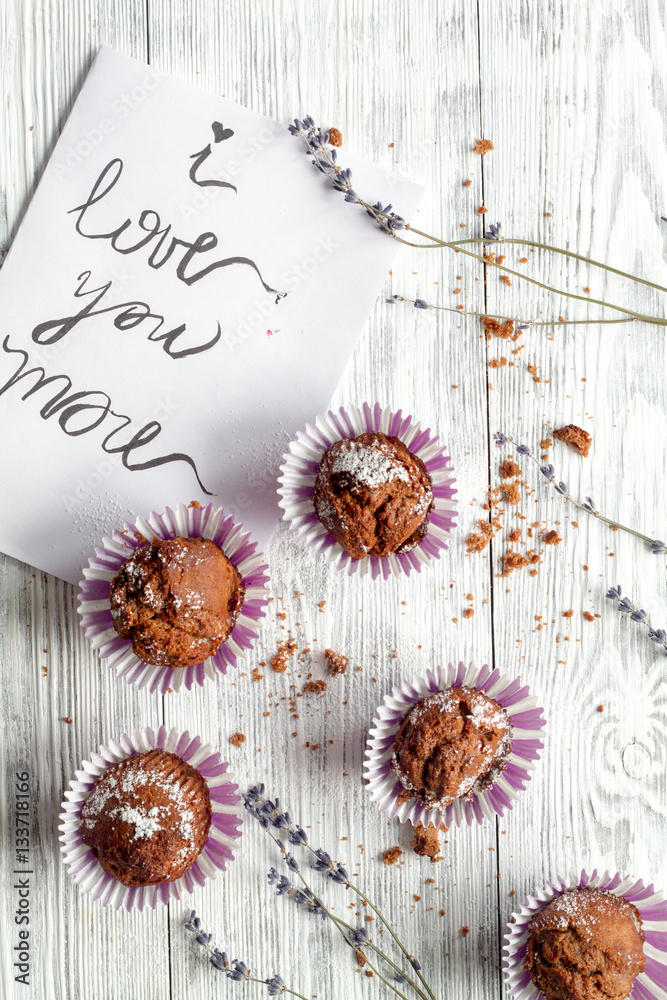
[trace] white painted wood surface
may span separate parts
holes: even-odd
[[[499,579],[504,530],[483,556],[465,556],[464,539],[480,515],[487,484],[499,483],[497,429],[536,446],[552,427],[572,420],[594,433],[594,446],[586,462],[560,446],[552,450],[561,479],[619,519],[664,538],[667,400],[664,332],[645,326],[527,330],[514,357],[504,341],[485,342],[476,320],[388,306],[379,301],[341,382],[335,403],[379,399],[414,413],[440,432],[451,449],[459,479],[460,530],[449,552],[431,572],[389,583],[349,580],[312,558],[282,526],[269,549],[274,600],[256,657],[216,686],[160,699],[117,682],[88,649],[78,627],[72,588],[5,557],[0,562],[0,672],[3,885],[0,996],[51,998],[199,998],[266,994],[217,976],[181,927],[191,902],[140,914],[109,913],[77,892],[60,861],[56,822],[64,787],[78,765],[101,741],[133,727],[163,722],[199,733],[223,751],[243,786],[262,779],[321,844],[359,873],[359,882],[391,916],[443,1000],[487,1000],[504,995],[499,968],[502,929],[516,901],[551,874],[586,866],[619,868],[667,888],[664,833],[667,815],[666,660],[639,628],[615,613],[603,595],[617,581],[662,625],[666,624],[665,561],[591,519],[574,515],[526,469],[532,492],[520,505],[528,521],[506,514],[508,526],[558,526],[562,544],[547,548],[535,578],[524,571]],[[285,121],[303,113],[342,128],[346,148],[424,181],[428,190],[419,217],[426,228],[454,239],[483,229],[475,211],[483,202],[508,235],[544,238],[666,283],[661,214],[667,214],[665,7],[659,0],[536,3],[442,2],[216,0],[4,0],[0,7],[3,94],[0,104],[0,246],[6,249],[95,51],[103,42]],[[409,852],[410,832],[387,823],[372,806],[360,780],[365,736],[373,710],[394,681],[451,658],[487,660],[530,683],[548,715],[547,750],[523,799],[505,820],[445,835],[444,860],[435,866]],[[247,822],[241,851],[227,874],[191,897],[216,942],[263,976],[276,972],[306,995],[339,1000],[384,989],[358,973],[343,942],[268,889],[264,874],[276,860],[259,828]],[[511,290],[470,261],[437,251],[402,251],[386,290],[483,311],[573,316],[578,308],[514,281]],[[31,988],[14,985],[12,868],[13,774],[25,768],[31,771],[33,864]],[[527,272],[555,284],[660,311],[662,301],[540,253],[528,254]],[[296,727],[283,700],[310,670],[322,677],[321,652],[330,644],[362,669],[332,680],[324,698],[303,697]],[[313,657],[254,684],[248,669],[272,655],[286,628]],[[377,856],[395,843],[404,849],[401,867],[385,868]],[[481,134],[496,145],[483,160],[471,151]],[[515,366],[489,370],[488,360],[506,354]],[[463,619],[467,593],[474,594],[475,617]],[[240,750],[228,743],[237,730],[248,736]],[[534,383],[526,364],[536,364],[542,381]]]

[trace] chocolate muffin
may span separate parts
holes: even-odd
[[[131,641],[134,652],[144,663],[175,668],[199,664],[214,654],[229,636],[242,605],[245,591],[239,572],[211,539],[178,537],[164,540],[154,539],[153,544],[141,547],[128,559],[111,583],[110,600],[113,625],[120,637]]]
[[[643,951],[642,919],[637,908],[625,899],[597,889],[587,888],[567,891],[544,907],[530,923],[524,969],[529,972],[533,982],[547,1000],[625,1000],[631,992],[636,976],[645,970],[646,960]]]
[[[507,713],[500,705],[482,692],[472,688],[460,686],[428,696],[412,708],[403,721],[394,742],[392,768],[405,790],[405,795],[418,798],[429,808],[444,808],[458,798],[463,798],[490,785],[505,767],[511,745],[512,729]]]
[[[337,441],[330,447],[321,460],[314,487],[314,506],[318,518],[349,555],[358,560],[368,556],[382,557],[408,551],[420,542],[426,533],[429,513],[433,500],[431,480],[421,459],[411,453],[401,440],[381,433],[365,433],[355,438]]]
[[[174,881],[192,866],[204,846],[210,825],[211,809],[208,786],[198,771],[173,753],[156,749],[127,758],[110,767],[99,779],[82,807],[81,833],[84,844],[91,848],[103,869],[126,886],[136,887]]]

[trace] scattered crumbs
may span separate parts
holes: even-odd
[[[469,607],[464,610],[463,614],[464,618],[469,619],[473,617],[474,615],[474,609],[471,607]]]
[[[47,676],[48,674],[48,666],[42,666],[43,676]]]
[[[463,925],[461,929],[461,937],[464,938],[469,934],[470,930],[470,929],[467,925]]]
[[[514,326],[514,321],[509,319],[501,323],[497,318],[486,316],[482,316],[481,321],[486,337],[490,340],[492,336],[502,339],[510,339],[515,341],[521,336],[521,331],[515,331]]]
[[[516,505],[520,503],[521,497],[519,486],[515,483],[501,483],[501,490],[505,500],[512,505]]]
[[[472,181],[473,180],[469,179],[464,182],[464,187],[469,188],[471,187]]]
[[[548,531],[543,534],[543,540],[545,544],[550,545],[555,545],[560,544],[561,540],[562,540],[555,529],[553,529]]]
[[[583,289],[586,294],[590,294],[590,288],[589,286],[585,286],[584,289]]]
[[[298,645],[294,638],[289,638],[287,641],[278,645],[278,651],[270,661],[270,665],[275,672],[284,673],[287,669],[289,656],[296,652]]]
[[[383,861],[385,865],[390,866],[396,863],[398,859],[403,853],[399,846],[395,846],[383,852]]]
[[[564,618],[572,618],[574,612],[573,608],[563,612],[562,614]]]
[[[251,672],[251,677],[253,682],[257,682],[263,679],[264,675],[260,673],[257,667],[254,667]]]
[[[521,529],[516,527],[508,536],[508,541],[517,542],[521,537]]]
[[[541,378],[538,374],[538,370],[536,366],[531,363],[527,363],[527,370],[531,375],[535,383],[541,383]]]
[[[510,547],[505,553],[500,556],[503,567],[502,577],[507,577],[515,570],[522,569],[529,565],[534,565],[539,562],[539,556],[536,550],[529,550],[525,555],[520,553],[516,552]],[[537,575],[537,570],[531,571],[531,575]]]
[[[584,611],[586,612],[583,612],[583,617],[589,622],[593,622],[595,619],[593,614],[588,611]]]
[[[524,264],[528,262],[528,258],[527,257],[523,257],[519,259],[519,262]]]
[[[487,214],[488,210],[486,207],[482,206],[481,205],[478,209],[476,214],[479,216],[484,215],[482,214]]]
[[[519,465],[515,462],[508,459],[500,465],[500,474],[502,479],[515,478],[521,472]]]
[[[485,139],[479,139],[475,147],[474,152],[481,155],[486,155],[487,152],[494,150],[494,145],[491,140]]]
[[[602,704],[597,707],[597,711],[600,713],[604,712],[604,704],[603,706]]]
[[[590,434],[576,425],[569,424],[553,431],[553,436],[576,450],[583,457],[587,457],[592,442],[592,438]]]
[[[310,680],[305,683],[304,688],[304,692],[321,694],[322,696],[326,691],[328,686],[326,681],[322,680]]]
[[[511,287],[512,283],[510,278],[508,274],[504,274],[500,276],[500,281],[507,285],[509,287]]]
[[[445,915],[445,911],[444,909],[440,909],[439,913],[440,917],[444,917]]]
[[[413,897],[415,901],[416,902],[417,902],[421,901],[422,897],[419,895],[415,893],[413,893]]]
[[[72,724],[72,718],[68,716],[64,717],[63,717],[62,721],[66,722],[68,724]]]
[[[495,369],[507,366],[507,359],[505,356],[501,356],[501,358],[494,358],[489,361],[489,367]]]
[[[341,131],[338,128],[332,127],[329,130],[329,145],[336,147],[341,147],[343,144],[343,140]]]
[[[366,963],[366,959],[363,952],[361,948],[357,948],[355,951],[355,954],[358,965],[362,968]]]
[[[349,662],[348,658],[342,654],[328,648],[324,650],[324,658],[331,675],[345,674]]]
[[[418,823],[414,831],[414,837],[412,843],[412,849],[414,853],[420,856],[427,856],[434,862],[441,860],[440,848],[439,832],[432,823],[426,828],[422,823]]]
[[[543,214],[545,218],[551,218],[553,213],[547,212]]]
[[[589,567],[587,564],[583,564],[583,570],[585,571],[589,571]]]
[[[237,748],[241,746],[246,740],[246,735],[240,732],[238,732],[230,738],[230,743]]]
[[[326,600],[319,602],[317,606],[320,611],[320,612],[324,613],[324,609],[326,604]]]

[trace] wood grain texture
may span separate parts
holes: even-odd
[[[439,432],[451,451],[458,479],[460,530],[445,559],[420,577],[383,583],[348,579],[314,559],[282,524],[269,547],[273,600],[256,655],[220,683],[159,699],[118,682],[88,649],[78,627],[73,589],[4,557],[0,564],[1,763],[6,793],[1,799],[3,886],[10,886],[11,776],[24,765],[33,772],[33,996],[40,998],[201,998],[248,992],[214,973],[182,926],[191,901],[142,914],[115,914],[90,903],[72,884],[59,858],[56,818],[65,785],[82,759],[102,741],[135,727],[164,722],[199,734],[223,751],[242,786],[261,779],[308,830],[311,840],[345,862],[417,953],[439,998],[485,1000],[504,995],[499,969],[502,928],[517,900],[552,874],[583,866],[619,868],[667,886],[663,830],[667,813],[664,656],[603,600],[607,586],[620,581],[660,626],[666,624],[664,562],[600,523],[567,509],[527,465],[522,503],[483,556],[465,556],[464,538],[482,516],[487,487],[499,485],[497,429],[536,447],[552,427],[573,420],[595,435],[588,461],[556,443],[549,454],[575,495],[592,494],[604,511],[662,538],[667,399],[663,332],[644,326],[527,330],[518,344],[483,340],[477,320],[386,305],[381,296],[332,402],[379,400],[410,412]],[[659,216],[666,211],[664,5],[555,1],[548,4],[382,3],[378,0],[308,3],[282,0],[16,3],[0,7],[4,65],[0,163],[0,247],[7,247],[95,50],[103,42],[284,121],[305,113],[342,129],[346,148],[425,183],[427,192],[418,217],[426,229],[454,238],[482,233],[481,204],[510,236],[542,237],[663,282],[667,278]],[[371,713],[394,682],[451,659],[487,661],[531,684],[548,717],[547,751],[521,803],[499,823],[446,833],[445,860],[434,866],[410,852],[410,832],[380,818],[363,787],[360,771]],[[277,858],[260,829],[247,823],[239,855],[226,874],[191,897],[217,944],[264,976],[276,973],[309,997],[372,996],[381,984],[365,978],[333,931],[272,894],[264,877]],[[578,307],[514,281],[510,289],[461,255],[403,249],[385,290],[477,311],[573,317]],[[659,299],[544,253],[527,253],[526,272],[552,284],[661,310]],[[520,526],[523,545],[533,521],[539,573],[498,577],[509,529]],[[351,656],[347,676],[330,680],[326,696],[302,695],[294,720],[288,699],[301,693],[306,674],[325,677],[321,654],[328,645]],[[289,631],[302,652],[284,676],[259,666],[263,679],[252,681],[251,668],[268,661]],[[4,904],[0,994],[25,995],[12,981],[12,912]],[[402,865],[386,869],[379,855],[395,843],[403,848]],[[556,526],[561,545],[544,547],[537,534]],[[496,146],[483,160],[472,151],[482,134]],[[340,912],[351,904],[342,890],[330,896]],[[487,362],[503,354],[515,364],[493,370]],[[228,741],[239,730],[247,741],[237,750]],[[475,616],[462,618],[471,593]],[[577,315],[599,315],[583,303]],[[511,249],[508,264],[525,255]]]

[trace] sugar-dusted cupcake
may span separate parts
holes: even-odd
[[[92,850],[103,870],[127,886],[138,887],[174,881],[190,869],[202,850],[210,828],[211,814],[210,795],[205,781],[198,771],[175,754],[157,748],[125,759],[113,765],[101,775],[82,807],[81,831],[83,843]]]
[[[394,741],[391,768],[401,784],[408,798],[417,798],[426,808],[443,810],[457,799],[463,799],[472,792],[488,788],[507,766],[512,740],[512,726],[507,713],[499,704],[483,692],[470,687],[458,686],[431,695],[418,702],[405,716]]]
[[[509,997],[519,1000],[627,1000],[663,1000],[667,992],[667,903],[653,885],[646,886],[643,881],[595,870],[590,875],[583,870],[567,877],[557,876],[525,900],[508,925],[503,952],[503,968]]]
[[[226,764],[215,751],[198,737],[160,727],[155,731],[149,728],[109,741],[83,763],[68,787],[60,816],[62,853],[76,884],[104,905],[132,909],[176,899],[224,869],[232,859],[241,831],[240,797]]]
[[[624,898],[596,888],[574,888],[555,898],[536,914],[530,922],[524,968],[546,1000],[625,1000],[630,994],[637,976],[646,969],[641,916],[636,906]]]
[[[424,827],[479,822],[504,814],[523,791],[542,748],[543,716],[528,688],[488,667],[451,663],[394,688],[374,715],[366,751],[365,776],[374,802],[390,817]]]
[[[217,545],[208,538],[176,538],[154,540],[138,549],[123,565],[111,582],[109,595],[113,626],[120,637],[130,641],[135,654],[146,664],[179,668],[196,665],[214,655],[230,635],[243,603],[245,590],[240,573]]]
[[[251,649],[257,637],[257,620],[265,616],[268,594],[268,566],[248,533],[222,510],[194,503],[150,515],[113,532],[95,551],[83,573],[79,596],[81,624],[101,658],[127,681],[163,694],[223,674]]]
[[[360,408],[350,407],[319,417],[293,440],[281,470],[279,494],[286,519],[330,560],[351,573],[378,575],[407,574],[438,557],[454,527],[455,491],[450,459],[436,436],[409,417],[381,406],[365,404]]]

